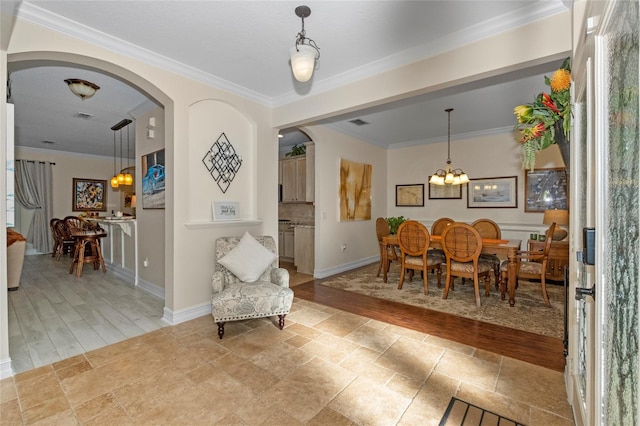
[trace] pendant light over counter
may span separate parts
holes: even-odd
[[[129,139],[130,135],[128,125],[132,123],[132,120],[128,119],[124,119],[110,128],[114,133],[114,175],[110,181],[112,187],[117,188],[121,185],[131,185],[133,182],[133,176],[129,173],[127,167],[127,174],[123,173],[122,162],[122,147],[123,143],[122,138],[123,138],[122,129],[127,126],[127,165],[129,160]],[[116,139],[117,133],[119,133],[120,143],[120,173],[116,174]]]

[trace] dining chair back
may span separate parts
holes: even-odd
[[[453,223],[444,230],[441,239],[441,244],[446,257],[446,279],[445,288],[443,294],[443,299],[447,299],[449,290],[453,284],[454,277],[468,278],[473,279],[476,304],[477,308],[481,306],[479,287],[479,278],[484,276],[485,282],[485,295],[489,296],[490,277],[489,275],[492,269],[492,263],[480,260],[480,256],[482,249],[482,238],[476,229],[470,225],[463,223]]]
[[[476,229],[483,239],[494,239],[498,240],[501,239],[501,230],[498,224],[493,220],[486,218],[476,220],[471,225]],[[491,262],[493,264],[494,278],[496,288],[498,290],[501,279],[501,274],[500,269],[501,263],[501,259],[497,256],[493,254],[481,253],[480,259]]]
[[[378,217],[376,220],[376,234],[379,246],[380,255],[380,259],[376,276],[379,277],[383,267],[385,267],[387,272],[389,271],[390,265],[392,261],[398,261],[398,258],[396,250],[394,246],[386,246],[387,254],[387,264],[383,266],[384,258],[383,254],[385,249],[385,245],[383,242],[383,237],[386,237],[390,235],[390,227],[386,219],[382,217]]]
[[[438,236],[442,235],[443,232],[446,227],[455,222],[453,221],[455,220],[445,217],[443,217],[438,219],[432,224],[431,229],[431,235]]]
[[[57,218],[52,220],[51,223],[54,240],[54,247],[52,255],[56,260],[59,260],[63,254],[73,254],[74,241],[70,234],[65,221]]]
[[[540,280],[541,284],[541,289],[543,298],[546,305],[550,307],[550,303],[546,288],[546,274],[549,254],[552,241],[552,237],[555,231],[556,223],[552,223],[546,232],[546,237],[543,251],[519,251],[517,256],[518,262],[518,268],[517,277],[528,280],[535,279]],[[501,265],[501,282],[500,286],[501,292],[501,297],[504,301],[508,280],[508,261],[503,261]]]
[[[399,282],[398,289],[402,289],[406,271],[409,270],[419,271],[422,273],[424,293],[428,295],[428,270],[434,270],[437,272],[437,279],[438,287],[441,287],[441,277],[442,273],[441,266],[443,262],[442,256],[429,249],[430,243],[430,234],[426,227],[420,222],[413,220],[407,220],[400,225],[398,229],[398,243],[400,251],[401,272]]]

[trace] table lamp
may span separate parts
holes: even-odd
[[[567,225],[569,224],[569,215],[568,210],[563,210],[556,209],[552,210],[547,210],[544,212],[543,223],[544,224],[550,225],[555,222],[556,224],[556,228],[552,238],[553,241],[559,241],[564,239],[568,234],[566,230],[561,228],[560,226]]]

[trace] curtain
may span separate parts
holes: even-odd
[[[17,201],[26,209],[35,210],[34,215],[27,234],[27,241],[33,244],[34,248],[42,253],[50,253],[53,246],[49,223],[53,215],[53,187],[52,183],[53,177],[53,163],[22,160],[15,160],[15,193]]]

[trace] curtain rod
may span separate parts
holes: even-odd
[[[18,159],[15,161],[25,161],[29,163],[34,163],[37,161],[33,160],[22,160]],[[38,161],[38,163],[42,164],[47,163],[44,161]],[[52,165],[56,165],[56,163],[52,162],[49,163]]]

